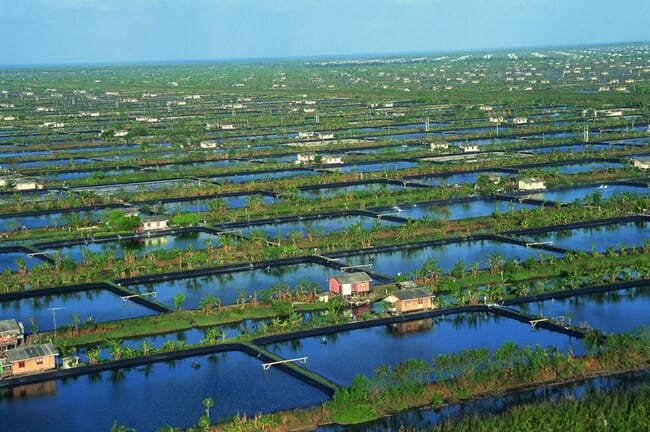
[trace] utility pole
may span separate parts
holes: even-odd
[[[58,310],[65,309],[65,307],[54,307],[50,308],[48,308],[52,313],[53,323],[54,335],[54,339],[56,343],[57,337],[56,316],[56,311]]]

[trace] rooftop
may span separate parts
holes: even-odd
[[[24,360],[41,357],[45,357],[53,355],[58,355],[58,351],[54,344],[50,343],[38,345],[30,345],[12,349],[6,351],[7,358],[10,362],[14,362]]]
[[[348,284],[358,282],[364,282],[373,280],[364,272],[355,272],[353,273],[347,273],[334,276],[335,280],[336,280],[341,284]]]

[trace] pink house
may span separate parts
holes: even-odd
[[[329,282],[329,290],[331,293],[338,294],[345,296],[364,294],[368,294],[370,291],[370,282],[372,279],[364,272],[357,272],[353,273],[346,273],[330,277]]]

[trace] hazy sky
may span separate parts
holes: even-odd
[[[221,59],[424,52],[639,41],[650,41],[650,0],[0,0],[0,65],[19,64],[160,61],[203,59]]]

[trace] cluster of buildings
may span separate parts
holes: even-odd
[[[8,319],[6,320],[0,320],[0,379],[20,375],[42,372],[55,369],[56,367],[56,358],[59,354],[58,350],[52,343],[36,344],[25,344],[24,327],[22,323],[18,322],[14,319]]]
[[[434,297],[429,289],[417,286],[414,281],[405,281],[397,284],[398,289],[386,297],[384,301],[392,306],[387,311],[394,314],[399,314],[429,310],[434,309]],[[329,293],[332,295],[339,295],[347,298],[367,296],[371,290],[371,283],[372,279],[366,272],[354,272],[352,273],[344,273],[330,277],[329,282]]]

